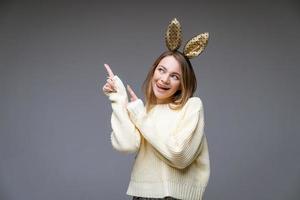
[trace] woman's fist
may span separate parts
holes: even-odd
[[[104,64],[105,69],[106,68],[108,75],[107,81],[103,88],[102,88],[104,93],[107,94],[111,92],[117,92],[116,84],[115,83],[113,79],[114,75],[115,76],[110,67],[108,64]],[[137,100],[138,98],[135,93],[128,84],[127,86],[127,88],[129,95],[129,97],[131,102]],[[127,96],[127,94],[125,95]],[[127,97],[125,98],[127,99]],[[126,94],[126,91],[125,92]]]
[[[105,67],[108,73],[108,76],[106,84],[102,87],[104,88],[102,88],[104,93],[115,92],[116,92],[116,87],[113,79],[114,75],[110,67],[108,66],[110,65],[104,64]]]

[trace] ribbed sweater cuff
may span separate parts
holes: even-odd
[[[143,103],[141,99],[138,99],[134,101],[128,103],[127,108],[127,109],[129,112],[130,117],[137,126],[138,122],[142,119],[142,117],[146,115],[146,111]]]

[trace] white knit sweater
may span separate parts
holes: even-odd
[[[184,200],[201,200],[209,179],[210,173],[210,165],[207,141],[204,131],[204,115],[203,105],[201,99],[197,97],[191,97],[181,110],[174,110],[170,109],[168,104],[162,104],[156,105],[148,114],[141,99],[128,103],[128,99],[126,90],[122,82],[117,75],[113,77],[117,88],[117,92],[110,93],[106,93],[111,102],[112,108],[111,124],[113,130],[111,134],[111,138],[112,146],[117,150],[122,152],[131,153],[137,152],[137,156],[132,171],[131,178],[127,192],[128,195],[144,197],[161,198],[168,196]]]

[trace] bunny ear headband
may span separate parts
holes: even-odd
[[[184,47],[183,53],[186,57],[190,59],[195,57],[199,55],[204,49],[207,45],[209,36],[209,32],[205,32],[198,35],[189,40]],[[179,22],[175,17],[170,23],[168,26],[165,37],[166,44],[167,48],[171,51],[175,51],[180,47],[181,43],[182,34],[181,33],[181,26]]]

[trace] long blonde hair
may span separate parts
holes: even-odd
[[[157,103],[157,102],[152,86],[152,79],[156,68],[159,63],[164,57],[169,56],[173,56],[179,63],[181,67],[182,75],[180,79],[180,88],[171,98],[169,105],[171,109],[177,110],[183,107],[190,97],[192,97],[197,87],[197,82],[195,74],[191,64],[188,58],[184,56],[181,52],[177,51],[166,51],[157,58],[154,63],[150,69],[144,82],[143,81],[142,89],[145,95],[146,107],[148,113]]]

